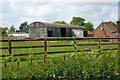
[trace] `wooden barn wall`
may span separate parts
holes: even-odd
[[[71,29],[70,28],[66,28],[66,37],[71,37]]]
[[[47,28],[29,28],[29,33],[30,37],[34,38],[41,37],[47,37]]]
[[[52,31],[53,29],[53,37],[60,37],[61,36],[60,29],[60,28],[53,27]]]
[[[39,28],[34,27],[33,28],[29,28],[29,36],[32,38],[47,37],[48,37],[48,31],[52,31],[52,37],[61,37],[61,28],[55,27],[43,27],[45,28],[41,27],[40,28],[38,27]],[[76,36],[75,33],[73,36],[73,30],[70,28],[66,28],[66,36],[64,37],[67,37]],[[82,37],[84,36],[80,36],[80,35],[84,35],[80,33],[79,35],[79,36],[76,37]],[[77,31],[82,32],[80,30]],[[76,31],[75,30],[75,32],[76,32]]]
[[[51,36],[56,37],[61,37],[61,28],[55,27],[48,27],[47,29],[48,31],[52,31],[53,33],[53,35]],[[70,37],[71,35],[71,29],[70,28],[66,28],[66,37]]]

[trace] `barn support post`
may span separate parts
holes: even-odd
[[[9,55],[11,55],[11,40],[8,40],[8,43]]]
[[[74,36],[73,38],[74,48],[74,52],[78,52],[76,50],[76,42]]]
[[[44,56],[46,59],[47,55],[47,41],[48,40],[44,39]]]
[[[120,20],[118,20],[117,23],[117,29],[119,41],[118,50],[117,56],[118,68],[118,73],[120,76]]]

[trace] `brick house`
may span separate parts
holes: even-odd
[[[94,31],[94,37],[118,37],[118,35],[116,33],[116,28],[113,24],[106,22],[102,22]]]

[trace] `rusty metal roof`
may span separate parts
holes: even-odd
[[[67,28],[77,29],[81,29],[85,30],[87,29],[83,26],[72,25],[62,24],[54,23],[50,23],[38,22],[34,22],[30,24],[29,27],[54,27]]]
[[[94,32],[88,31],[88,34],[94,34]]]

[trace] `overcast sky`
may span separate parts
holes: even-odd
[[[29,22],[27,23],[29,24],[33,22],[38,21],[52,23],[55,21],[60,21],[64,20],[65,22],[70,23],[70,22],[74,16],[77,17],[81,17],[86,19],[86,22],[90,21],[91,22],[94,24],[94,28],[95,28],[103,21],[110,21],[116,22],[118,19],[118,1],[120,0],[90,0],[74,0],[74,3],[73,0],[39,0],[40,1],[36,0],[16,0],[3,0],[5,1],[0,1],[0,23],[2,27],[12,27],[10,26],[14,25],[14,27],[18,29],[21,23],[25,21]]]

